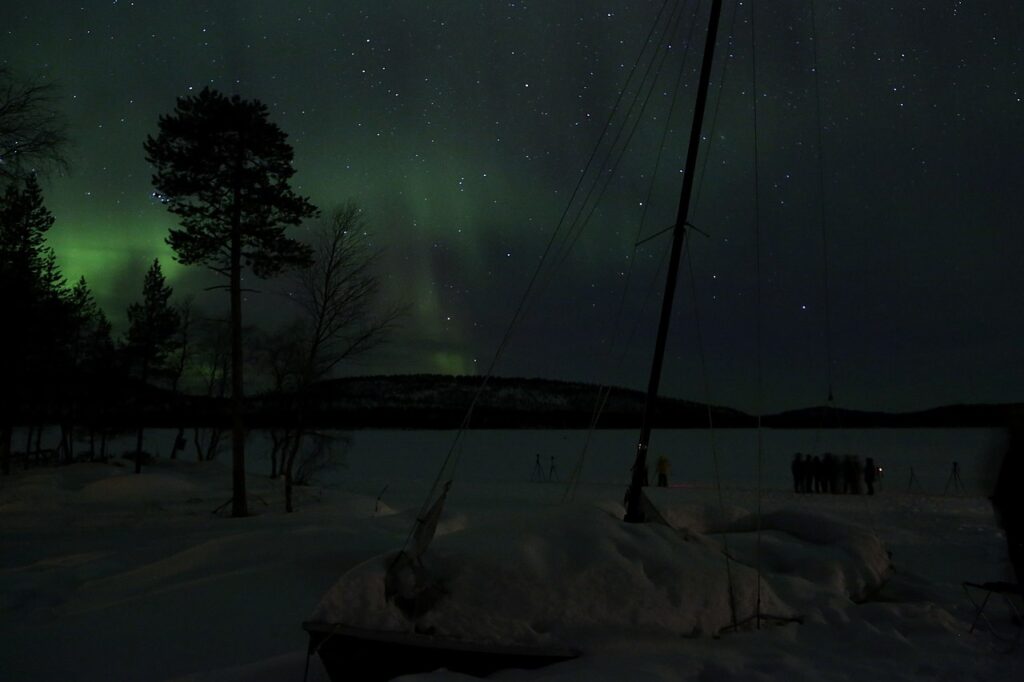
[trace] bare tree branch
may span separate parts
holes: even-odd
[[[42,174],[50,171],[65,172],[69,166],[66,151],[69,142],[66,119],[56,108],[58,89],[53,83],[36,83],[19,81],[7,70],[0,68],[0,185],[35,174]]]
[[[381,256],[380,250],[373,248],[360,208],[351,202],[338,207],[325,218],[314,245],[314,265],[295,275],[296,294],[294,298],[305,313],[304,336],[306,347],[302,384],[307,385],[325,377],[342,361],[372,350],[386,341],[406,309],[399,306],[380,312],[375,309],[381,284],[375,271]]]

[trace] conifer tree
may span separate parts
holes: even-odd
[[[270,277],[288,268],[308,266],[311,254],[309,248],[285,235],[285,229],[316,215],[317,210],[308,200],[292,191],[289,182],[294,173],[292,149],[280,128],[269,121],[266,105],[204,88],[198,95],[178,98],[173,115],[159,117],[157,137],[148,137],[144,145],[147,160],[154,166],[153,184],[161,201],[180,219],[182,229],[172,229],[167,240],[181,264],[202,264],[227,278],[231,313],[232,446],[233,458],[233,516],[247,515],[244,464],[242,321],[242,267],[249,267],[257,278]]]
[[[74,326],[71,336],[71,356],[72,364],[76,370],[80,370],[84,365],[88,353],[87,346],[101,311],[87,284],[83,275],[68,294],[68,302],[71,307],[72,319]]]
[[[145,275],[141,301],[130,305],[126,311],[129,324],[127,349],[140,378],[143,391],[150,379],[161,374],[167,369],[165,363],[179,325],[179,312],[169,303],[173,290],[166,282],[158,259],[155,259]],[[144,426],[140,423],[138,430],[135,456],[135,473],[141,472],[142,449]]]
[[[95,439],[96,430],[115,392],[116,382],[111,381],[112,376],[121,373],[116,359],[111,324],[96,300],[83,275],[66,295],[69,308],[70,324],[67,358],[68,367],[65,394],[71,402],[71,415],[65,429],[73,428],[83,419],[88,423],[90,431],[90,459],[96,456]]]
[[[0,374],[4,379],[5,389],[0,396],[0,470],[9,473],[10,438],[15,408],[23,408],[42,399],[44,386],[52,377],[53,368],[58,367],[67,326],[68,307],[64,297],[64,283],[51,248],[45,244],[45,235],[55,220],[44,204],[41,189],[32,175],[23,180],[9,183],[0,197],[0,309],[6,333],[0,335]]]

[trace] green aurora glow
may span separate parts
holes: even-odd
[[[43,182],[56,221],[50,239],[69,281],[84,275],[116,326],[140,290],[145,267],[157,256],[178,294],[194,294],[201,309],[217,315],[226,299],[209,272],[175,265],[164,239],[174,219],[153,198],[141,144],[178,97],[206,84],[264,102],[295,147],[296,188],[324,209],[351,199],[361,204],[383,259],[385,298],[411,304],[396,340],[350,372],[475,372],[487,365],[661,3],[649,0],[528,3],[424,2],[164,2],[74,3],[42,0],[0,6],[5,39],[0,61],[13,72],[59,82],[74,144],[72,174]],[[869,1],[819,7],[820,61],[835,382],[842,405],[902,409],[954,402],[1021,400],[1024,366],[1018,359],[1024,310],[1018,196],[1024,180],[1024,46],[1012,28],[1024,25],[1024,4],[916,6]],[[756,316],[762,314],[764,371],[773,409],[819,403],[824,393],[823,290],[815,108],[806,2],[758,3],[763,296],[757,309],[753,221],[748,2],[734,21],[726,3],[726,83],[696,224],[713,236],[690,239],[714,401],[756,410]],[[667,242],[658,239],[638,251],[634,287],[617,328],[611,327],[671,88],[667,74],[614,184],[572,255],[544,285],[545,297],[524,323],[499,373],[643,385],[657,296],[644,298]],[[692,297],[687,284],[677,308],[664,387],[674,395],[702,400]],[[693,73],[691,68],[655,190],[647,233],[673,220]],[[247,297],[246,320],[266,326],[283,321],[282,283],[246,282],[263,293]],[[612,340],[639,323],[640,331],[621,366],[608,360]],[[674,74],[687,42],[679,37],[665,71]]]

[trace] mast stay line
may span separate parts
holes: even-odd
[[[685,237],[698,153],[721,11],[722,0],[712,0],[708,21],[707,35],[697,90],[680,199],[673,235],[671,254],[663,299],[642,424],[632,471],[632,479],[626,494],[626,509],[624,521],[634,523],[645,522],[646,514],[642,507],[642,489],[653,419],[662,370],[664,355],[678,275],[680,258]]]

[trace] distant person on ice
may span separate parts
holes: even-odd
[[[874,484],[876,480],[878,471],[873,459],[873,458],[868,457],[865,462],[864,473],[864,479],[867,489],[867,495],[874,495]]]
[[[818,493],[824,492],[825,484],[824,466],[820,456],[814,455],[811,459],[810,467],[812,483],[809,492]]]
[[[791,464],[791,470],[793,478],[794,492],[799,493],[804,492],[804,487],[803,482],[806,465],[802,453],[796,453]]]
[[[663,455],[659,457],[656,465],[658,478],[657,486],[662,487],[667,487],[668,483],[668,477],[671,467],[670,461]]]

